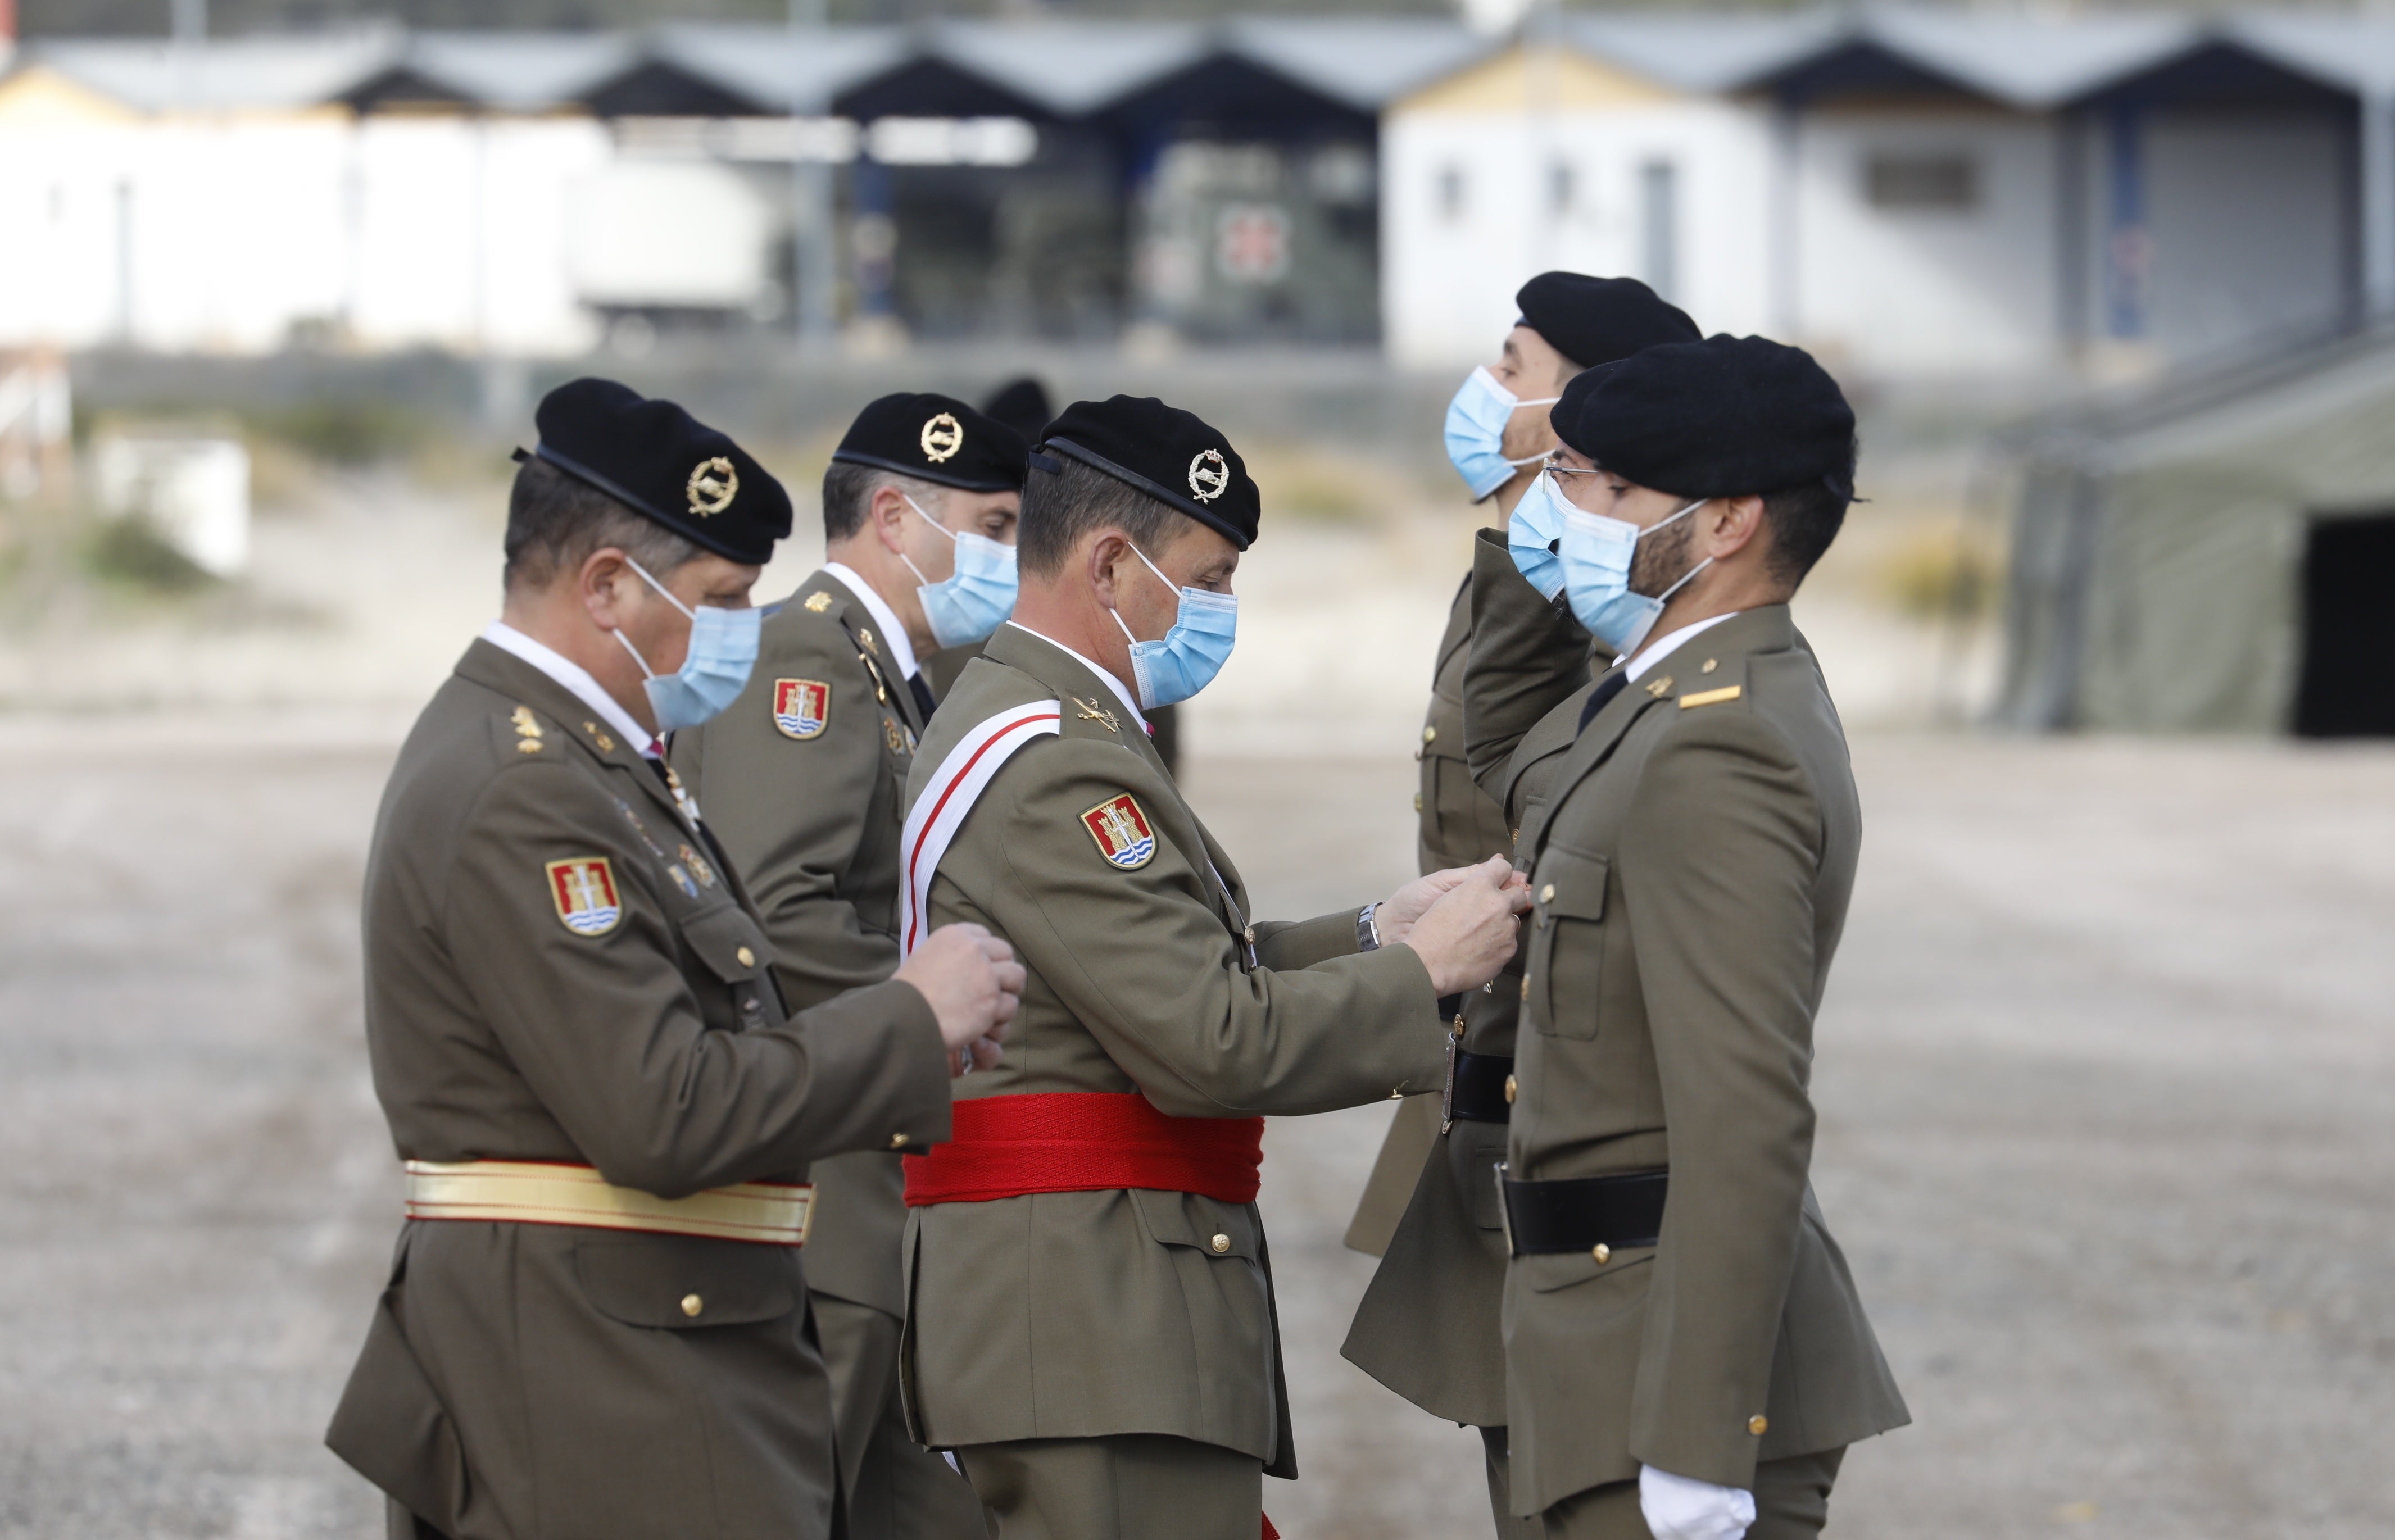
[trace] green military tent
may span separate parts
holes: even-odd
[[[2395,325],[2384,325],[2163,385],[2127,401],[2053,415],[2008,437],[2021,470],[2006,606],[2006,661],[1997,720],[2029,730],[2294,733],[2309,736],[2395,735]]]

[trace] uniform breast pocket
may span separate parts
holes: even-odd
[[[769,1007],[778,1012],[779,998],[768,972],[775,955],[759,926],[737,904],[727,902],[681,921],[681,934],[686,944],[716,977],[728,986],[741,1029],[765,1024]]]
[[[1591,1039],[1597,1033],[1597,1002],[1609,864],[1607,858],[1552,844],[1542,852],[1531,876],[1532,907],[1524,994],[1527,1015],[1537,1031],[1559,1038]]]

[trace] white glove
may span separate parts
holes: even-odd
[[[1641,1466],[1639,1483],[1641,1511],[1655,1540],[1740,1540],[1755,1520],[1753,1494],[1747,1490],[1717,1485],[1675,1475],[1652,1467]]]

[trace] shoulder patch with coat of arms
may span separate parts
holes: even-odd
[[[771,709],[775,727],[787,737],[802,741],[821,735],[827,724],[830,688],[826,682],[799,678],[776,678]]]
[[[620,922],[622,908],[609,861],[604,857],[585,857],[547,862],[546,872],[553,902],[562,924],[576,935],[589,938],[607,934]]]
[[[1107,862],[1120,870],[1137,870],[1151,862],[1156,850],[1156,838],[1143,810],[1131,795],[1124,792],[1083,812],[1079,818]]]

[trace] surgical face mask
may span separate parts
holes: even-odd
[[[753,608],[733,609],[704,605],[694,612],[636,562],[629,562],[635,572],[674,608],[691,619],[692,629],[685,659],[674,675],[658,677],[622,631],[612,632],[642,669],[645,688],[660,735],[704,723],[731,704],[747,684],[758,654],[762,612]]]
[[[1659,597],[1631,593],[1629,584],[1638,542],[1701,507],[1707,500],[1700,498],[1643,531],[1634,523],[1569,507],[1565,518],[1559,556],[1570,606],[1581,625],[1620,656],[1631,656],[1643,644],[1671,597],[1713,562],[1710,557],[1696,564]]]
[[[940,583],[930,583],[902,550],[900,558],[919,580],[918,595],[935,642],[941,649],[985,641],[1010,616],[1016,601],[1018,584],[1016,550],[973,531],[951,532],[924,511],[911,497],[902,493],[908,506],[933,528],[949,538],[955,546],[955,572]]]
[[[1551,600],[1566,586],[1566,577],[1555,548],[1562,536],[1566,519],[1572,510],[1562,495],[1555,474],[1544,471],[1534,478],[1510,517],[1508,526],[1508,548],[1518,570],[1544,599]]]
[[[1444,428],[1445,443],[1451,462],[1476,503],[1493,494],[1514,476],[1520,466],[1535,463],[1542,455],[1513,461],[1502,455],[1502,437],[1514,412],[1525,407],[1551,405],[1561,398],[1519,399],[1500,383],[1485,365],[1470,374],[1449,404]]]
[[[1144,711],[1175,704],[1192,698],[1214,678],[1229,656],[1235,644],[1237,607],[1236,596],[1183,586],[1177,589],[1180,600],[1176,622],[1161,640],[1143,641],[1134,638],[1118,612],[1110,610],[1129,642],[1138,698]],[[1133,552],[1158,579],[1171,587],[1171,581],[1134,546]]]

